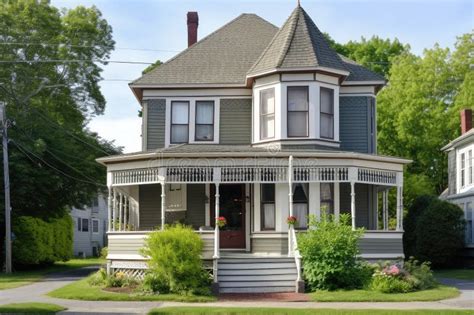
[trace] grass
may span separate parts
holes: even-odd
[[[402,302],[425,301],[435,301],[457,297],[460,293],[457,288],[439,285],[438,287],[432,289],[407,293],[383,293],[375,291],[363,290],[353,290],[321,291],[317,291],[309,294],[313,301],[324,302]]]
[[[185,296],[174,294],[150,295],[131,294],[123,293],[110,292],[102,290],[100,287],[89,285],[88,280],[90,276],[89,277],[72,283],[48,293],[49,296],[57,298],[94,301],[168,301],[191,302],[208,302],[217,300],[214,296],[203,296],[189,295]]]
[[[434,273],[435,277],[440,278],[448,278],[466,280],[470,280],[474,281],[474,269],[447,269],[443,270],[435,270]]]
[[[105,262],[105,260],[97,258],[89,258],[85,259],[72,259],[66,262],[58,262],[52,265],[48,266],[44,266],[36,269],[21,271],[17,271],[10,274],[0,274],[0,290],[9,289],[25,285],[41,280],[48,273],[64,271],[70,270],[93,265],[101,264]]]
[[[55,304],[39,303],[16,303],[14,304],[10,304],[0,305],[0,313],[3,314],[8,313],[35,314],[54,314],[61,311],[65,310],[66,308]]]
[[[413,314],[417,315],[432,314],[441,314],[445,315],[458,314],[473,314],[469,311],[459,310],[396,310],[362,309],[358,310],[350,309],[346,310],[338,309],[296,309],[274,308],[241,308],[199,307],[169,307],[167,308],[157,308],[152,310],[149,314],[154,315],[183,314],[217,314],[248,315],[254,314],[261,315],[265,314],[286,315],[314,315],[322,314],[335,315],[370,314],[377,315],[390,315]]]

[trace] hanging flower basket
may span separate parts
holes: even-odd
[[[287,219],[287,224],[290,226],[294,226],[297,222],[297,218],[294,216],[289,216]]]
[[[222,227],[226,226],[227,222],[226,218],[222,216],[221,216],[216,219],[216,225],[220,228],[224,228]]]

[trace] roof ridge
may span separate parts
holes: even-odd
[[[277,28],[275,25],[262,18],[256,14],[246,13],[242,13],[222,26],[217,29],[201,39],[194,44],[186,48],[182,51],[171,58],[159,66],[161,67],[168,64],[176,59],[181,56],[190,51],[197,46],[203,44],[201,43],[205,42],[211,38],[217,33],[226,27],[230,25],[238,20],[244,16],[248,15],[252,15],[257,17],[263,21]],[[149,72],[149,73],[142,75],[138,78],[129,83],[129,85],[131,85],[135,83],[135,82],[157,70],[160,67],[156,67],[156,68]]]

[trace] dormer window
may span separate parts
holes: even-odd
[[[332,89],[321,87],[320,90],[320,134],[321,138],[334,139],[334,90]]]
[[[289,86],[287,89],[287,133],[288,137],[309,137],[309,99],[308,86]]]
[[[195,130],[195,141],[214,141],[214,101],[196,101]]]
[[[260,91],[260,139],[262,140],[274,138],[275,134],[275,92],[274,88],[271,88]]]
[[[174,144],[187,143],[189,139],[189,102],[185,101],[173,101],[171,104],[171,143]]]

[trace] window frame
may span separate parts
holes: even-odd
[[[81,232],[89,232],[89,219],[87,218],[81,218],[82,223],[81,224]],[[87,222],[87,224],[84,224],[84,222]]]
[[[195,116],[194,119],[194,141],[197,142],[213,142],[215,138],[215,123],[216,125],[215,113],[216,105],[214,100],[195,100],[194,105]],[[204,102],[211,103],[212,103],[212,124],[198,124],[197,121],[197,111],[198,103],[206,103]],[[197,126],[212,126],[212,138],[203,140],[204,139],[197,139],[197,134],[196,129],[197,131]],[[188,117],[188,122],[189,120],[189,115]],[[188,132],[189,134],[189,129],[188,128]],[[189,108],[188,106],[188,110],[189,112]],[[189,140],[188,138],[188,142],[189,144]]]
[[[319,109],[320,113],[319,120],[319,128],[320,138],[322,139],[335,140],[335,123],[336,125],[335,118],[335,90],[324,86],[320,86],[319,89],[320,93],[319,94]],[[327,90],[332,92],[332,113],[329,113],[323,112],[322,107],[322,95],[321,91],[323,90]],[[322,135],[323,128],[322,127],[322,117],[325,116],[330,116],[332,119],[332,137],[327,137]],[[370,133],[373,134],[373,129],[372,131],[373,126],[372,127],[372,121],[370,127]]]
[[[97,234],[99,234],[100,228],[100,221],[97,219],[92,219],[91,222],[92,223],[91,226],[92,233]],[[94,222],[98,223],[97,224],[97,231],[94,231]]]
[[[266,140],[273,139],[275,138],[276,128],[275,110],[276,110],[275,88],[276,87],[269,87],[271,88],[266,88],[259,91],[259,120],[260,130],[259,134],[260,136],[260,140]],[[263,109],[262,102],[262,94],[269,91],[273,91],[273,111],[274,112],[270,113],[263,114],[262,107]],[[273,136],[271,137],[263,137],[263,130],[262,126],[263,126],[262,122],[264,117],[270,117],[268,116],[273,116]]]
[[[286,129],[287,135],[286,133],[287,138],[308,138],[310,135],[310,119],[309,115],[310,107],[309,99],[310,87],[309,85],[287,85],[286,88]],[[307,110],[302,111],[302,110],[295,111],[293,110],[289,111],[289,90],[295,88],[305,88],[306,90],[307,106]],[[289,116],[290,111],[292,113],[306,113],[306,135],[295,135],[297,136],[290,135],[289,131],[290,127],[289,120],[290,114]]]
[[[460,178],[461,188],[464,188],[466,185],[465,168],[465,152],[462,152],[460,155]]]
[[[185,144],[189,143],[190,137],[189,138],[190,128],[190,101],[188,100],[172,100],[170,104],[170,139],[169,137],[170,144]],[[173,104],[175,103],[187,103],[187,124],[177,124],[173,123]],[[183,126],[186,125],[187,127],[187,140],[184,142],[173,142],[173,126],[175,125]]]
[[[261,214],[260,225],[261,231],[276,231],[276,185],[273,183],[261,183],[260,186],[260,216]],[[274,217],[273,228],[266,228],[265,226],[265,222],[264,205],[266,205],[267,204],[273,204],[274,206],[274,213],[275,211]],[[271,201],[263,200],[263,187],[264,185],[268,185],[273,187],[273,201]]]
[[[310,192],[309,188],[309,183],[303,183],[294,183],[294,185],[300,185],[303,187],[303,185],[307,185],[307,190],[308,194],[306,197],[306,202],[299,201],[295,201],[294,198],[294,192],[292,192],[293,199],[292,201],[293,205],[296,204],[305,204],[307,205],[306,210],[306,217],[308,218],[307,221],[306,227],[294,227],[295,230],[307,230],[309,226],[308,224],[309,222],[309,213],[310,215],[309,205],[310,195],[309,197]],[[304,187],[303,189],[302,187],[303,191],[304,191]],[[296,188],[293,189],[296,190]]]

